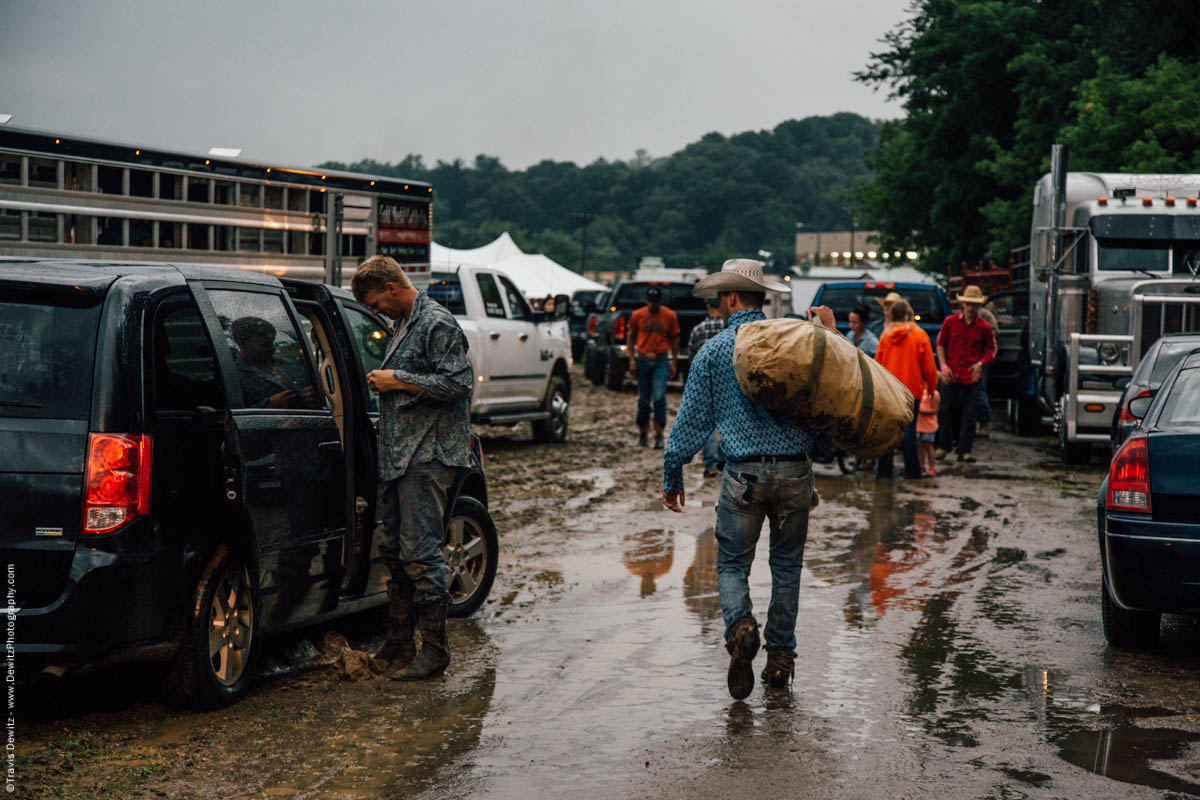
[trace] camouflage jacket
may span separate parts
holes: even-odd
[[[407,324],[395,329],[381,368],[392,370],[395,378],[422,387],[418,394],[397,391],[380,394],[380,418],[378,434],[380,476],[384,480],[393,480],[404,475],[410,465],[435,461],[451,467],[469,466],[469,402],[473,387],[473,372],[467,357],[468,342],[460,326],[448,310],[422,292],[415,297]]]

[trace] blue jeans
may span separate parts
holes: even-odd
[[[649,425],[651,405],[653,403],[654,419],[659,428],[666,428],[666,391],[670,368],[669,356],[664,355],[653,358],[636,358],[638,394],[636,422],[640,429]]]
[[[915,398],[914,403],[913,419],[903,432],[902,449],[904,464],[905,476],[909,478],[921,477],[921,471],[918,450],[918,439],[916,427],[919,412],[920,398]],[[893,457],[894,451],[890,451],[880,456],[877,463],[877,474],[882,477],[891,477],[893,473]]]
[[[447,501],[447,493],[454,476],[454,469],[437,462],[412,464],[402,477],[382,484],[380,495],[380,506],[382,523],[379,551],[390,571],[392,581],[408,593],[419,606],[431,603],[447,595],[449,587],[449,571],[441,549],[444,537],[444,512]]]
[[[980,383],[980,392],[979,401],[976,410],[976,422],[983,424],[988,424],[991,420],[991,413],[990,402],[987,390],[989,369],[991,364],[982,366],[982,371]]]
[[[711,471],[715,471],[723,458],[722,452],[719,443],[718,432],[714,430],[703,445],[702,452],[704,463],[704,469]]]
[[[812,468],[809,461],[783,461],[772,464],[751,461],[738,463],[727,460],[717,510],[716,537],[718,544],[717,570],[719,595],[727,640],[734,625],[745,617],[753,618],[749,589],[749,576],[764,519],[769,519],[772,587],[765,631],[766,650],[796,658],[795,630],[804,548],[807,536],[808,518],[814,492]]]

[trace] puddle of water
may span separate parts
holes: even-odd
[[[1131,710],[1105,705],[1099,712],[1102,718],[1108,718],[1111,723],[1099,729],[1082,728],[1082,719],[1072,721],[1079,727],[1067,724],[1067,732],[1055,738],[1059,756],[1069,762],[1097,774],[1116,780],[1163,790],[1195,794],[1200,793],[1200,732],[1168,727],[1157,727],[1136,723],[1137,718],[1166,719],[1152,710]]]

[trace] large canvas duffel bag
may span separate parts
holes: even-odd
[[[839,447],[861,457],[874,457],[894,449],[901,443],[903,431],[913,418],[914,399],[910,391],[881,365],[862,352],[838,332],[814,323],[796,319],[776,319],[743,324],[738,330],[734,354],[734,369],[740,388],[751,401],[772,411],[802,421],[813,429],[830,435]]]

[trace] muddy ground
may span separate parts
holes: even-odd
[[[17,797],[144,798],[654,797],[749,796],[832,798],[922,797],[1139,798],[1200,793],[1200,634],[1193,622],[1169,617],[1161,648],[1145,655],[1106,649],[1100,623],[1095,494],[1107,455],[1097,450],[1089,466],[1064,471],[1049,441],[997,434],[979,444],[977,465],[946,464],[935,479],[904,481],[817,467],[821,504],[811,519],[798,627],[800,657],[792,692],[756,691],[743,703],[728,698],[715,572],[714,480],[705,481],[697,464],[687,467],[688,509],[676,516],[660,508],[661,452],[635,447],[631,394],[595,389],[577,377],[568,443],[534,446],[527,427],[483,430],[493,515],[502,536],[499,573],[488,603],[470,620],[451,621],[452,666],[442,679],[413,686],[347,673],[343,648],[368,653],[378,646],[383,618],[369,614],[270,643],[261,679],[247,699],[229,710],[195,714],[161,705],[149,671],[130,668],[24,690],[15,751]],[[763,610],[770,592],[764,537],[752,579],[752,599]]]

